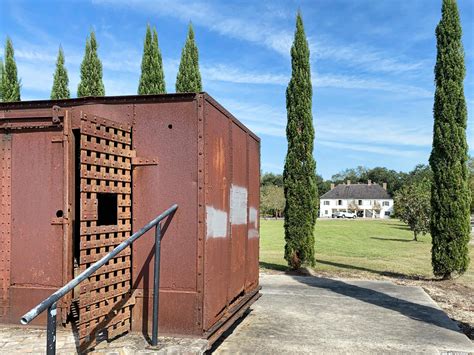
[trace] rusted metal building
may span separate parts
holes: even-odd
[[[0,323],[18,323],[22,315],[175,202],[179,207],[162,240],[159,326],[161,334],[206,337],[212,342],[240,316],[259,296],[258,265],[259,243],[259,204],[260,142],[255,135],[206,93],[69,99],[71,100],[0,103]],[[57,306],[63,324],[76,314],[79,338],[92,343],[96,335],[105,330],[109,339],[131,330],[147,333],[150,328],[153,273],[153,236],[144,236],[76,289]],[[32,323],[42,325],[47,317],[43,314]]]

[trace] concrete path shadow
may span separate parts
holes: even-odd
[[[467,353],[474,352],[473,343],[459,330],[457,326],[420,287],[396,285],[390,282],[382,281],[340,280],[307,276],[277,275],[261,274],[262,298],[252,306],[252,311],[222,342],[213,353],[234,353],[285,354],[304,353],[308,354],[331,353],[359,354],[376,353],[411,353],[436,354],[448,352]]]
[[[454,331],[459,331],[458,327],[434,302],[431,304],[424,304],[426,297],[418,291],[415,298],[415,292],[401,292],[409,289],[405,286],[398,292],[394,294],[397,296],[391,296],[389,293],[394,291],[394,287],[399,288],[388,282],[378,282],[376,290],[373,286],[373,281],[365,281],[366,287],[362,287],[364,281],[355,284],[335,279],[331,279],[322,277],[301,277],[291,276],[295,280],[306,285],[326,290],[380,307],[388,309],[399,313],[405,316],[418,321],[427,323]]]

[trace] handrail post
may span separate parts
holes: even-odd
[[[35,307],[22,316],[21,323],[25,325],[29,323],[44,311],[48,310],[47,321],[47,354],[55,355],[56,349],[56,315],[57,301],[59,300],[81,283],[86,280],[99,269],[152,228],[155,226],[155,254],[154,279],[153,316],[152,343],[155,347],[158,343],[158,323],[159,301],[160,265],[160,247],[162,235],[161,222],[164,218],[172,218],[179,205],[174,204],[147,224],[142,228],[120,244],[107,254],[90,266],[80,274],[45,299]],[[167,226],[170,220],[165,224]]]
[[[161,238],[161,225],[159,222],[156,226],[155,235],[155,252],[154,275],[154,281],[153,304],[153,314],[152,337],[152,346],[158,346],[158,324],[159,302],[159,295],[160,273],[160,260]]]
[[[47,355],[55,355],[56,353],[56,322],[57,316],[56,318],[57,310],[57,302],[55,302],[48,308],[47,315]]]

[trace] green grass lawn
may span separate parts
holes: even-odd
[[[319,219],[315,228],[315,245],[317,264],[314,270],[359,273],[383,274],[392,273],[396,276],[413,276],[418,275],[432,278],[430,253],[431,245],[431,239],[429,235],[419,237],[419,242],[413,241],[413,234],[404,223],[397,220],[367,220]],[[260,261],[261,267],[285,271],[287,264],[283,257],[285,243],[284,239],[283,220],[261,220]],[[474,247],[470,245],[471,264],[470,268],[458,281],[464,284],[474,285]]]

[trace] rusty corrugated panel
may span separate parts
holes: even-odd
[[[228,298],[230,254],[230,225],[229,216],[230,182],[230,122],[223,114],[212,105],[205,103],[205,123],[206,199],[206,225],[204,271],[204,330],[209,329],[223,314],[226,308]]]
[[[158,165],[136,166],[133,170],[133,211],[134,215],[133,226],[136,231],[170,205],[176,203],[179,207],[163,237],[161,245],[160,300],[159,322],[161,334],[199,334],[201,307],[198,300],[202,291],[198,286],[197,270],[200,256],[198,246],[198,126],[198,101],[148,103],[137,104],[134,112],[133,143],[137,156],[150,159],[157,159]],[[134,309],[133,330],[146,331],[151,329],[152,309],[154,249],[154,236],[152,231],[138,240],[133,247],[133,287],[137,296],[137,303]]]
[[[18,322],[19,317],[27,311],[29,306],[33,306],[41,301],[40,297],[63,285],[63,222],[62,217],[64,205],[63,163],[64,155],[62,140],[62,127],[57,125],[46,130],[35,131],[34,129],[16,129],[12,131],[12,185],[11,276],[10,295],[15,295],[15,299],[10,300],[12,321]]]
[[[250,135],[248,137],[248,168],[247,170],[249,178],[248,221],[247,247],[246,276],[246,290],[247,292],[258,287],[259,273],[259,229],[260,193],[260,143]]]
[[[112,250],[131,235],[131,160],[134,153],[131,148],[131,126],[125,123],[119,123],[96,116],[91,117],[84,114],[81,121],[80,136],[80,249],[79,268],[83,271]],[[134,300],[130,299],[131,283],[131,248],[127,248],[80,285],[78,333],[83,350],[96,343],[101,333],[104,338],[111,339],[130,330],[131,320],[131,308]],[[106,203],[106,199],[110,204],[107,208],[107,215],[113,215],[111,219],[101,220],[99,203]],[[116,208],[116,211],[109,212],[111,208]]]
[[[5,133],[0,133],[0,215],[0,320],[7,316],[8,306],[8,295],[10,283],[10,270],[11,248],[11,134]]]
[[[232,180],[230,188],[230,207],[231,241],[230,280],[229,288],[228,301],[230,305],[239,299],[243,294],[245,286],[246,252],[247,236],[248,195],[247,152],[247,134],[238,125],[231,121],[231,131],[232,139],[231,148],[232,152],[231,156],[232,160]]]

